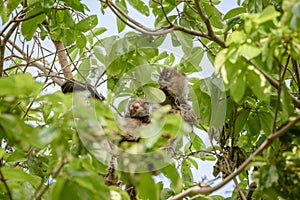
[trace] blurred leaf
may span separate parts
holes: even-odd
[[[29,73],[21,74],[19,73],[12,76],[0,78],[0,86],[1,84],[0,91],[0,96],[6,96],[13,95],[19,97],[24,97],[38,94],[41,90],[43,86],[42,84],[35,81]]]
[[[27,173],[22,169],[16,168],[10,168],[2,167],[1,169],[1,173],[2,171],[4,177],[9,180],[12,181],[28,182],[34,186],[35,187],[36,187],[40,184],[41,180],[41,178],[37,176]]]
[[[32,144],[33,144],[37,147],[42,148],[49,144],[50,143],[59,136],[60,132],[61,134],[59,127],[58,129],[57,125],[52,125],[48,127],[45,127],[39,131],[35,134],[32,134],[31,140]]]
[[[160,103],[164,102],[166,97],[163,91],[157,88],[149,86],[145,86],[144,88],[143,86],[143,91],[144,89],[146,99],[152,102],[159,103]]]
[[[139,194],[142,199],[148,199],[150,198],[154,200],[158,200],[159,198],[159,192],[157,186],[152,178],[151,173],[142,173],[140,174],[139,175],[140,181],[138,185],[137,186],[137,190]]]
[[[275,10],[274,6],[270,6],[272,5],[269,6],[263,10],[263,11],[255,21],[259,24],[261,24],[270,20],[276,19],[280,14],[279,12]]]
[[[249,60],[254,58],[260,54],[261,54],[261,48],[258,48],[254,46],[246,44],[245,44],[241,46],[240,50],[240,54],[244,56],[245,58],[249,59]]]
[[[267,100],[269,97],[269,95],[268,95],[271,91],[269,87],[268,82],[264,76],[257,70],[252,66],[250,66],[248,67],[247,76],[247,83],[248,85],[251,89],[254,94],[261,100]]]
[[[90,58],[85,58],[87,59],[84,59],[81,63],[78,68],[80,72],[81,75],[85,78],[87,78],[89,74],[91,65],[91,61]]]
[[[163,168],[163,172],[165,176],[171,180],[171,188],[177,193],[181,191],[182,189],[182,181],[180,177],[176,168],[172,165],[168,165],[167,167]]]

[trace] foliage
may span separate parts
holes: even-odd
[[[237,184],[230,199],[275,199],[299,199],[300,177],[300,137],[299,111],[300,105],[300,37],[299,33],[300,0],[255,0],[237,1],[239,6],[223,14],[216,8],[220,1],[194,1],[154,0],[147,2],[139,0],[100,1],[102,13],[112,12],[117,16],[116,25],[123,37],[113,35],[108,37],[101,35],[106,31],[97,15],[89,15],[89,6],[78,0],[66,0],[60,1],[46,0],[40,1],[0,0],[0,14],[2,22],[0,42],[0,134],[1,138],[0,159],[0,199],[178,199],[189,196],[199,199],[226,199],[212,193],[232,180]],[[161,69],[167,66],[174,67],[189,76],[190,101],[200,122],[193,128],[178,115],[168,113],[170,108],[166,106],[154,113],[151,124],[129,134],[121,128],[118,113],[124,113],[129,98],[140,97],[159,103],[164,102],[165,94],[159,89],[158,80]],[[89,82],[106,95],[104,101],[87,98],[88,92],[63,94],[53,85],[60,85],[70,78],[65,75],[65,68],[71,68],[75,79],[84,82]],[[218,178],[222,173],[222,182],[216,185],[204,178],[201,183],[197,182],[202,161],[207,162],[214,161],[213,175]],[[154,29],[149,28],[130,16],[130,11],[136,11],[141,15],[154,17]],[[208,68],[202,64],[205,57],[216,69],[209,78],[198,75]],[[178,56],[176,50],[161,49],[166,42],[170,42],[173,49],[179,48],[182,55]],[[211,145],[205,144],[199,130],[204,130],[211,141]],[[143,138],[137,142],[122,141],[129,136]],[[66,48],[62,50],[57,48],[57,42],[62,42]],[[59,53],[66,50],[65,61]],[[134,30],[125,33],[128,27]]]

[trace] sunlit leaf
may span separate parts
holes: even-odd
[[[224,20],[232,18],[240,14],[245,12],[246,11],[244,7],[236,7],[238,8],[234,8],[230,10],[225,14],[223,18]]]
[[[76,29],[80,31],[85,32],[93,29],[98,23],[98,19],[96,15],[91,15],[86,18],[78,22],[75,26]]]

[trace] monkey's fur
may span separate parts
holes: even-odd
[[[125,116],[127,125],[131,130],[136,124],[136,127],[140,127],[143,124],[147,124],[151,122],[151,116],[153,112],[161,106],[169,104],[171,107],[171,113],[176,113],[181,115],[185,121],[191,124],[197,124],[197,119],[191,107],[188,103],[188,84],[187,77],[182,73],[178,71],[173,68],[164,68],[161,73],[158,81],[160,88],[166,95],[166,99],[163,103],[159,104],[152,103],[147,101],[143,99],[138,98],[130,100],[128,104]],[[130,121],[128,118],[135,119]]]
[[[166,101],[162,104],[175,104],[177,105],[187,103],[188,99],[188,83],[186,75],[178,71],[173,68],[164,68],[161,73],[158,82],[160,86],[160,88],[166,95]]]

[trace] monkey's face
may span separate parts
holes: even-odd
[[[130,117],[133,117],[138,118],[143,117],[150,116],[150,103],[145,101],[141,99],[134,99],[130,101],[128,105],[128,113]]]

